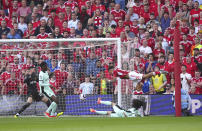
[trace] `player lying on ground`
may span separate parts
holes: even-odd
[[[39,74],[39,79],[40,93],[41,93],[48,97],[52,102],[50,106],[48,108],[44,114],[48,117],[56,117],[56,112],[58,101],[57,97],[56,96],[50,87],[51,86],[49,82],[49,77],[47,63],[45,62],[43,62],[40,64],[41,70]]]
[[[47,107],[49,107],[51,102],[50,101],[48,98],[43,95],[39,94],[39,92],[37,90],[37,86],[38,78],[35,71],[36,71],[34,67],[30,67],[27,71],[25,75],[25,78],[24,83],[27,84],[28,93],[28,97],[27,101],[21,108],[14,116],[15,118],[19,117],[19,115],[31,105],[33,101],[44,101],[42,102],[46,103]],[[57,117],[63,114],[63,112],[57,114]]]
[[[110,101],[104,101],[100,99],[102,98],[98,98],[98,99],[97,103],[100,104],[111,105],[113,109],[113,111],[98,111],[94,109],[91,108],[90,111],[91,112],[103,115],[109,115],[111,117],[135,117],[139,116],[143,117],[144,116],[143,111],[143,107],[145,103],[137,99],[133,99],[132,104],[132,108],[131,108],[127,110],[125,110],[118,106],[117,104]]]

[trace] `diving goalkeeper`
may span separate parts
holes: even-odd
[[[117,104],[110,101],[104,101],[100,99],[102,98],[98,98],[98,99],[97,103],[99,104],[103,104],[112,106],[113,110],[114,111],[98,111],[94,109],[90,108],[90,112],[103,115],[107,115],[111,117],[136,117],[138,116],[143,117],[144,115],[143,111],[143,107],[145,103],[137,99],[133,99],[132,102],[132,108],[131,108],[127,110],[125,110],[118,106]]]

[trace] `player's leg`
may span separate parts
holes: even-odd
[[[90,108],[90,112],[102,115],[111,115],[111,111],[98,111],[94,109]]]
[[[58,101],[54,93],[50,88],[49,86],[49,88],[45,88],[43,92],[44,96],[45,95],[50,99],[51,99],[52,102],[51,103],[47,110],[46,109],[45,115],[49,117],[54,117],[55,116],[55,112],[57,108],[57,105]]]
[[[102,98],[98,98],[97,103],[97,104],[101,104],[110,105],[115,104],[113,102],[109,101],[104,101],[100,99]]]
[[[41,99],[42,102],[46,103],[46,104],[48,108],[50,106],[52,102],[51,103],[50,99],[46,98],[48,97],[42,96]],[[64,112],[60,112],[56,114],[58,115],[55,117],[58,117],[62,115],[63,115]]]
[[[33,100],[31,95],[30,97],[28,97],[27,101],[21,108],[14,116],[16,118],[26,109],[31,105]]]

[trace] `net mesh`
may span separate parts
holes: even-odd
[[[46,42],[35,42],[31,40],[28,42],[1,42],[1,62],[0,79],[1,83],[0,88],[1,93],[0,102],[0,115],[13,115],[24,105],[30,95],[29,92],[29,88],[24,80],[26,76],[31,75],[30,67],[34,67],[35,73],[38,75],[41,69],[39,65],[41,62],[45,61],[49,67],[49,71],[54,73],[50,79],[50,84],[52,85],[52,89],[59,99],[58,112],[63,111],[67,115],[94,115],[88,110],[93,107],[97,110],[102,110],[109,111],[113,109],[109,106],[101,105],[97,105],[97,98],[101,97],[104,100],[117,102],[117,80],[112,75],[110,71],[108,70],[109,66],[117,66],[117,41],[103,40],[105,41],[86,41]],[[22,114],[25,115],[43,115],[43,113],[47,108],[46,104],[42,102],[37,102],[33,101],[32,105],[25,110]],[[86,95],[84,100],[79,97],[81,93]],[[35,88],[39,91],[39,85],[37,83]],[[89,83],[93,83],[93,88],[89,87]],[[81,83],[87,83],[83,87]]]

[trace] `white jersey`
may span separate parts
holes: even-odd
[[[133,71],[129,72],[128,76],[129,74],[129,79],[133,81],[133,87],[136,87],[137,83],[138,83],[142,80],[143,74],[135,72],[136,71]]]
[[[39,83],[40,89],[42,85],[44,88],[51,86],[50,85],[49,80],[49,76],[47,70],[45,73],[42,71],[40,71],[39,76]]]
[[[88,82],[90,83],[83,82],[85,83],[81,83],[79,89],[82,90],[82,94],[93,94],[93,91],[94,87],[93,83]]]
[[[187,73],[183,74],[182,72],[180,75],[182,87],[186,92],[189,92],[190,86],[188,83],[187,79],[190,80],[191,80],[192,76],[191,78],[191,74]]]

